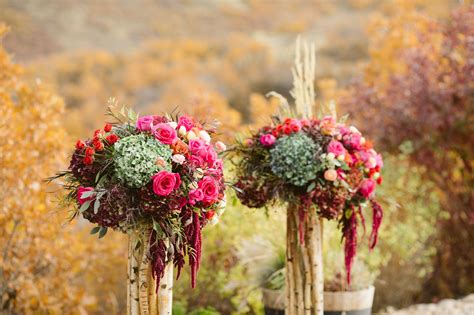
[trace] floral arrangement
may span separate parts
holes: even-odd
[[[201,230],[208,223],[215,224],[224,210],[226,201],[224,193],[223,162],[218,156],[218,152],[226,150],[225,145],[221,142],[212,143],[211,135],[215,132],[215,127],[202,124],[187,116],[171,117],[170,115],[138,117],[132,110],[123,110],[118,114],[110,107],[108,113],[115,121],[95,131],[91,140],[78,140],[67,171],[58,174],[55,178],[63,178],[67,192],[65,202],[74,205],[74,217],[80,214],[86,219],[98,225],[90,233],[103,237],[109,228],[127,233],[136,232],[149,236],[148,247],[145,251],[151,264],[153,275],[157,282],[157,288],[167,263],[172,262],[177,268],[178,276],[185,262],[185,256],[189,256],[192,284],[194,288],[201,255]]]
[[[382,180],[380,173],[383,163],[382,157],[374,150],[370,141],[366,140],[354,126],[347,127],[342,121],[338,122],[331,115],[320,119],[299,119],[274,117],[271,125],[263,127],[246,139],[237,144],[232,150],[239,158],[236,163],[237,181],[234,186],[242,203],[250,207],[258,208],[270,205],[277,201],[289,202],[295,205],[298,212],[300,242],[304,243],[303,225],[310,211],[314,210],[318,216],[328,219],[335,219],[339,221],[345,243],[345,262],[347,273],[347,280],[350,284],[350,273],[356,251],[358,221],[362,222],[365,231],[365,222],[362,210],[365,204],[370,203],[373,210],[372,231],[369,244],[371,249],[376,245],[378,231],[382,218],[382,209],[374,198],[374,192],[377,184],[381,184]]]

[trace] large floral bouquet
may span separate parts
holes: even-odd
[[[365,204],[370,203],[373,210],[372,231],[369,244],[371,249],[376,245],[378,229],[382,219],[382,208],[374,199],[375,186],[383,182],[380,173],[383,164],[382,157],[372,148],[372,144],[353,126],[349,127],[329,115],[321,119],[299,119],[274,117],[272,124],[264,127],[250,137],[236,145],[233,150],[239,157],[236,167],[238,179],[235,185],[238,196],[242,203],[250,207],[258,208],[270,205],[276,201],[282,201],[294,204],[298,212],[300,241],[304,241],[303,231],[302,227],[310,211],[316,211],[317,215],[327,219],[338,219],[345,241],[345,260],[348,280],[350,284],[350,272],[357,246],[357,228],[359,220],[366,226],[362,210]]]
[[[207,223],[216,223],[224,210],[225,202],[223,172],[223,164],[217,153],[226,149],[222,142],[211,143],[211,134],[215,131],[214,127],[201,124],[187,116],[174,117],[168,116],[144,116],[139,118],[132,111],[117,113],[109,108],[108,114],[113,117],[114,122],[105,124],[103,128],[95,131],[92,139],[77,141],[68,170],[59,174],[64,179],[67,192],[66,201],[75,205],[74,216],[81,214],[84,218],[98,225],[91,231],[103,237],[109,228],[128,233],[141,233],[149,238],[145,253],[151,264],[152,272],[158,284],[163,275],[166,264],[172,261],[178,270],[178,276],[185,262],[185,255],[189,256],[193,288],[201,256],[201,230]]]

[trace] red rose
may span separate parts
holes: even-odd
[[[81,140],[77,140],[76,145],[76,149],[80,149],[79,150],[84,148],[85,147],[85,143]]]
[[[77,197],[78,203],[81,205],[88,201],[93,200],[95,199],[95,195],[93,193],[91,196],[87,197],[83,197],[83,194],[87,192],[94,191],[94,188],[92,187],[85,187],[81,186],[78,188]]]
[[[95,150],[93,148],[89,147],[87,147],[85,151],[86,156],[91,156],[95,154]]]
[[[115,134],[111,134],[106,137],[107,142],[112,145],[113,144],[119,140],[119,137]]]
[[[84,159],[84,161],[83,159],[85,165],[89,165],[93,164],[94,160],[94,158],[92,156],[86,155]]]
[[[97,137],[102,134],[102,130],[98,129],[94,131],[94,137]]]
[[[102,142],[98,141],[96,142],[93,143],[93,144],[96,151],[102,151],[104,148],[104,146]]]
[[[292,130],[292,127],[288,125],[285,125],[283,128],[283,132],[287,135],[291,134]]]
[[[383,180],[382,179],[381,175],[379,178],[377,178],[376,182],[377,180],[377,184],[381,185]]]
[[[104,131],[106,132],[110,132],[112,129],[112,125],[108,123],[106,123],[104,127]]]
[[[205,213],[207,214],[205,215],[208,220],[211,220],[215,214],[215,211],[211,210],[209,210]]]

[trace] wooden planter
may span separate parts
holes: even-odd
[[[370,315],[371,313],[375,288],[372,286],[364,290],[354,291],[328,292],[324,292],[324,315]],[[263,288],[262,291],[265,314],[268,315],[285,315],[285,294],[283,290],[271,290]]]

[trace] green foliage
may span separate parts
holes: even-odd
[[[302,186],[316,178],[316,174],[319,169],[320,165],[316,163],[315,159],[318,153],[321,149],[311,138],[302,133],[297,133],[292,135],[283,137],[277,140],[274,148],[270,150],[271,156],[271,162],[270,162],[273,173],[277,176],[296,186]]]
[[[150,181],[151,176],[158,172],[161,168],[156,164],[157,159],[162,157],[166,164],[163,169],[171,170],[171,164],[168,163],[171,157],[172,153],[168,146],[164,145],[152,138],[143,134],[129,136],[122,139],[114,145],[115,151],[114,155],[115,169],[118,179],[128,186],[135,188],[142,187]]]

